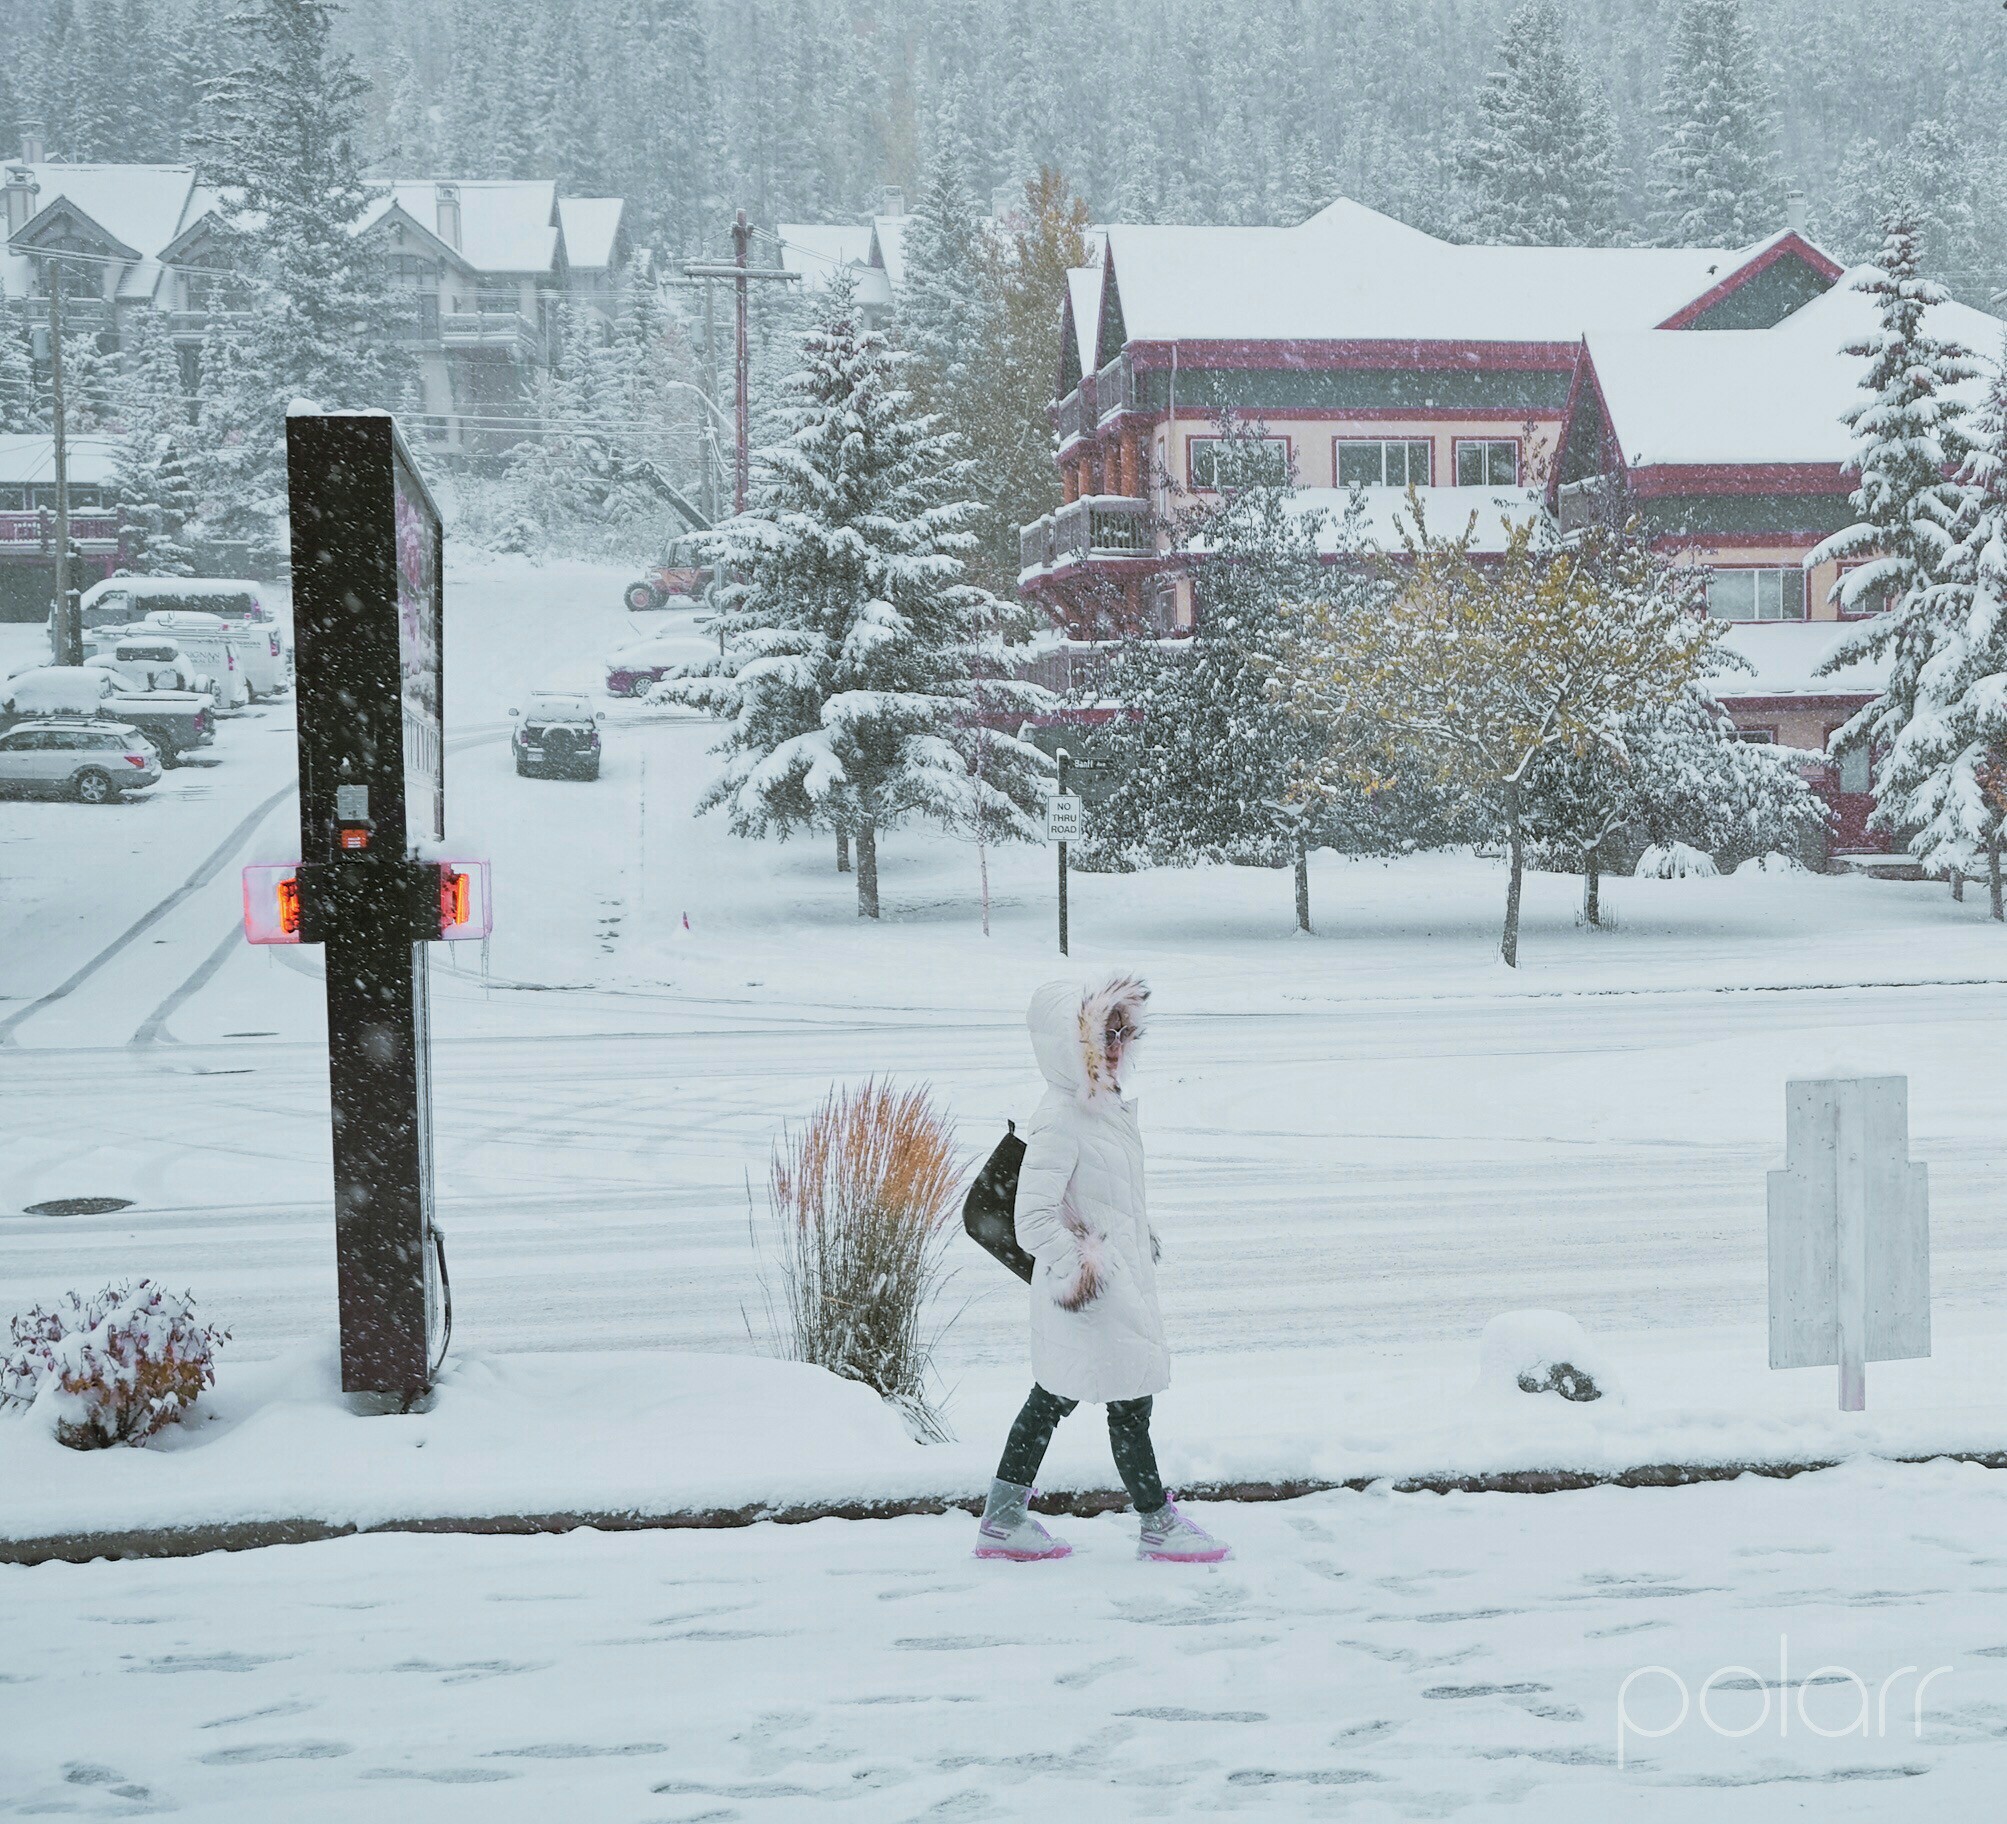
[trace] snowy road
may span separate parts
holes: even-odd
[[[1848,1469],[1795,1480],[1541,1497],[1335,1496],[1207,1513],[1239,1557],[1212,1570],[1138,1564],[1127,1518],[1066,1523],[1077,1554],[1058,1565],[982,1566],[967,1558],[971,1522],[953,1518],[521,1540],[384,1537],[171,1562],[0,1570],[10,1625],[0,1652],[0,1815],[127,1817],[169,1810],[213,1824],[343,1824],[370,1811],[423,1820],[742,1820],[1220,1816],[1704,1820],[1711,1824],[1992,1814],[2007,1720],[2007,1478],[1942,1465],[1911,1471]]]

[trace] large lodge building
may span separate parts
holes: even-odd
[[[1342,510],[1353,488],[1364,488],[1368,525],[1391,541],[1415,486],[1433,528],[1460,528],[1475,509],[1482,541],[1502,542],[1504,520],[1551,512],[1565,529],[1584,514],[1586,493],[1619,476],[1661,544],[1710,569],[1709,604],[1751,669],[1716,680],[1717,693],[1744,737],[1814,750],[1875,692],[1878,679],[1858,668],[1832,678],[1814,675],[1836,634],[1835,565],[1806,563],[1815,545],[1853,520],[1843,412],[1858,399],[1862,362],[1842,350],[1873,325],[1872,305],[1837,263],[1793,227],[1746,249],[1582,249],[1451,245],[1343,198],[1294,228],[1113,226],[1099,232],[1098,258],[1072,275],[1063,317],[1054,418],[1064,505],[1021,532],[1021,591],[1045,603],[1073,641],[1090,641],[1117,622],[1175,634],[1194,625],[1192,583],[1164,527],[1208,492],[1222,419],[1258,423],[1295,475],[1304,509]],[[1839,763],[1826,776],[1842,850],[1867,847],[1865,758]],[[1995,360],[2004,325],[1981,311],[1949,303],[1930,312],[1929,328]]]

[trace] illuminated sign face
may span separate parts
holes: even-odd
[[[400,455],[393,461],[402,729],[407,840],[413,844],[444,839],[441,612],[438,526],[422,490],[409,474]]]

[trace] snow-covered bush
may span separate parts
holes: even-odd
[[[901,1410],[916,1436],[936,1441],[949,1435],[925,1394],[935,1334],[926,1328],[928,1306],[941,1278],[958,1180],[951,1127],[933,1108],[923,1088],[901,1092],[873,1081],[831,1092],[800,1130],[785,1133],[773,1151],[769,1174],[769,1204],[777,1236],[774,1258],[779,1294],[762,1280],[776,1352],[870,1386]]]
[[[169,1293],[148,1279],[133,1286],[121,1282],[86,1298],[72,1291],[51,1310],[39,1306],[13,1318],[9,1343],[0,1357],[0,1405],[48,1406],[59,1442],[79,1450],[141,1442],[165,1425],[181,1421],[203,1390],[214,1385],[214,1357],[229,1333],[197,1321],[191,1295]]]
[[[1635,877],[1664,879],[1715,878],[1719,871],[1710,855],[1683,843],[1674,842],[1647,848],[1634,868]]]
[[[1480,1342],[1480,1389],[1498,1393],[1555,1393],[1572,1402],[1594,1401],[1616,1392],[1611,1368],[1575,1318],[1558,1311],[1531,1309],[1500,1314],[1487,1324]]]
[[[1808,872],[1803,862],[1780,851],[1773,850],[1746,860],[1734,869],[1735,874],[1802,874]]]

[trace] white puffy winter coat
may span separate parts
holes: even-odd
[[[1159,1392],[1170,1383],[1169,1357],[1154,1281],[1155,1238],[1146,1213],[1143,1151],[1135,1107],[1107,1069],[1101,1038],[1111,1011],[1120,1006],[1139,1036],[1148,989],[1134,978],[1118,978],[1096,988],[1063,981],[1047,984],[1033,996],[1028,1017],[1034,1051],[1049,1086],[1028,1128],[1014,1211],[1017,1241],[1038,1262],[1030,1288],[1032,1362],[1037,1383],[1061,1397],[1091,1402],[1134,1399]],[[1099,1284],[1098,1294],[1076,1311],[1059,1301],[1077,1298],[1085,1267]]]

